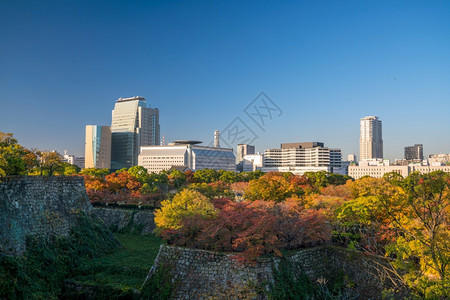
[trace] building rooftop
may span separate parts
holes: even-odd
[[[119,102],[124,102],[128,101],[141,100],[145,101],[145,98],[140,96],[136,96],[134,97],[124,98],[120,98],[116,101]]]

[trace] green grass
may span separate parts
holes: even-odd
[[[117,251],[112,254],[85,261],[79,268],[77,276],[71,280],[79,283],[98,286],[106,286],[121,290],[140,289],[151,267],[158,252],[159,248],[163,241],[154,235],[148,235],[144,236],[130,233],[116,233],[114,235],[124,247],[124,248]]]

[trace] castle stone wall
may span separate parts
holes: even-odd
[[[93,209],[86,194],[83,177],[61,176],[48,177],[40,176],[25,176],[21,177],[12,177],[0,178],[0,251],[7,254],[20,255],[26,250],[26,236],[45,237],[54,235],[67,236],[77,219],[76,212],[90,213]]]

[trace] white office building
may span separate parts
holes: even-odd
[[[360,120],[360,160],[371,159],[383,159],[383,151],[382,128],[382,123],[377,116],[368,116]]]
[[[423,166],[417,165],[395,166],[384,165],[376,166],[354,166],[350,165],[348,168],[348,175],[354,179],[358,179],[365,176],[368,176],[376,178],[381,178],[387,173],[395,172],[405,177],[409,176],[413,172],[419,172],[423,174],[428,173],[435,171],[441,171],[445,172],[450,173],[450,166]]]
[[[231,148],[221,148],[202,146],[196,145],[202,142],[194,141],[175,141],[172,145],[164,146],[150,146],[142,147],[138,159],[138,165],[145,167],[150,172],[159,172],[163,170],[168,170],[174,166],[185,166],[193,171],[204,169],[235,171],[235,160],[236,158]]]
[[[262,169],[264,162],[264,155],[259,153],[257,154],[251,154],[243,156],[242,167],[243,165],[243,172],[250,172]]]
[[[323,143],[313,142],[309,142],[307,143],[285,143],[281,145],[281,148],[267,149],[264,154],[264,166],[261,171],[268,172],[272,171],[287,172],[291,172],[295,174],[301,175],[306,172],[312,172],[323,171],[342,174],[347,173],[341,163],[342,159],[341,149],[332,149],[325,147]]]

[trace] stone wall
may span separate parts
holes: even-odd
[[[222,299],[265,298],[264,294],[258,293],[267,281],[274,282],[272,267],[278,267],[281,258],[261,258],[254,264],[239,264],[234,257],[234,254],[224,254],[208,251],[163,245],[162,244],[159,253],[147,277],[149,278],[161,267],[171,270],[175,284],[174,299]],[[395,280],[388,279],[392,275],[388,263],[383,258],[365,255],[359,252],[328,246],[323,246],[297,251],[286,258],[297,267],[297,271],[303,270],[314,283],[318,280],[331,280],[333,276],[344,276],[348,284],[352,286],[350,293],[360,299],[380,299],[383,289],[392,287],[399,283]]]
[[[26,249],[26,236],[46,237],[54,235],[67,236],[71,228],[77,221],[76,212],[89,213],[93,210],[85,191],[84,179],[80,177],[57,176],[53,177],[31,176],[15,177],[0,178],[0,252],[17,255],[23,253]]]
[[[153,211],[137,211],[120,209],[98,208],[94,208],[94,212],[105,224],[111,231],[129,231],[136,232],[140,233],[144,235],[151,233],[155,227]]]

